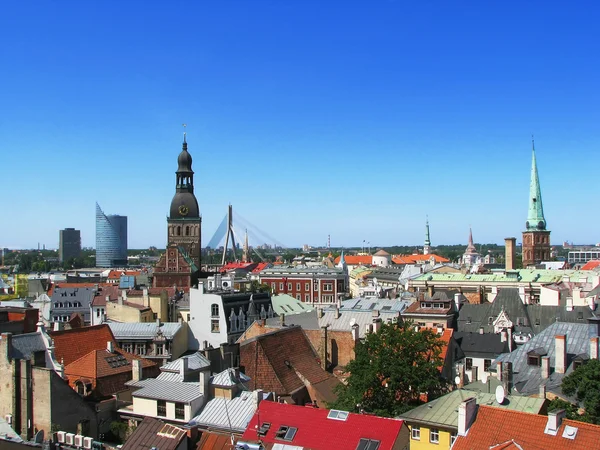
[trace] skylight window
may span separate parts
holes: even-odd
[[[361,438],[357,447],[356,450],[378,450],[378,449],[380,445],[380,441],[378,440],[363,438]]]
[[[293,427],[283,426],[281,426],[276,433],[275,438],[287,441],[292,441],[297,431],[297,428]]]
[[[345,411],[335,410],[331,410],[328,414],[327,418],[337,420],[346,421],[348,417],[349,413]]]

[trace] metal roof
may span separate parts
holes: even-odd
[[[291,296],[287,294],[278,294],[271,297],[272,306],[274,311],[277,315],[283,314],[288,315],[301,313],[314,310],[314,307],[310,306],[310,305],[298,300]]]
[[[46,347],[43,339],[41,333],[36,332],[32,333],[29,333],[12,336],[12,347],[10,350],[10,357],[16,359],[31,359],[36,351],[37,352],[46,351]]]
[[[344,311],[348,309],[365,310],[370,310],[397,311],[402,312],[415,301],[415,297],[411,300],[368,298],[356,298],[343,301],[341,311]]]
[[[211,384],[216,386],[225,387],[231,387],[236,385],[240,383],[244,383],[248,382],[252,379],[239,371],[239,377],[237,380],[235,376],[235,371],[232,369],[227,369],[213,376],[211,380]]]
[[[426,273],[418,277],[414,278],[415,282],[423,281],[452,282],[489,282],[500,283],[504,282],[511,283],[517,282],[524,283],[554,283],[562,280],[564,276],[568,276],[573,282],[587,282],[588,277],[598,275],[592,271],[570,270],[521,269],[508,273],[504,272],[500,273],[482,274],[444,273]]]
[[[488,393],[472,391],[465,389],[458,389],[448,394],[418,407],[401,415],[400,418],[410,422],[414,421],[443,427],[458,428],[458,407],[464,401],[470,398],[476,398],[477,404],[537,414],[541,411],[545,403],[545,399],[531,397],[515,396],[506,396],[502,404],[497,404],[495,393]]]
[[[232,399],[221,397],[214,398],[208,402],[200,414],[192,419],[191,423],[199,426],[244,432],[247,427],[257,408],[256,395],[262,395],[262,391],[242,391],[239,396]]]
[[[156,322],[140,323],[129,323],[107,322],[116,340],[127,339],[153,339],[159,329],[157,326]],[[178,322],[170,322],[168,323],[161,323],[160,330],[162,332],[166,339],[172,339],[182,327],[182,324]]]
[[[173,361],[169,362],[161,367],[161,371],[174,371],[179,372],[181,369],[182,359],[187,359],[188,366],[188,371],[198,371],[205,368],[210,368],[211,364],[210,361],[199,352],[190,355],[184,356]]]
[[[519,393],[526,395],[538,393],[540,384],[545,383],[547,391],[559,393],[563,377],[573,372],[572,361],[576,355],[584,354],[589,355],[590,343],[590,338],[597,335],[597,328],[593,325],[555,322],[511,353],[501,354],[495,361],[512,362],[513,366],[513,384]],[[540,347],[544,349],[550,359],[551,374],[547,380],[541,379],[541,367],[528,364],[528,353],[533,350],[539,351]],[[555,339],[556,335],[566,335],[567,347],[567,367],[566,374],[557,373],[554,369],[556,365],[555,356]]]
[[[156,379],[146,379],[136,383],[136,386],[142,386],[141,389],[134,391],[132,395],[135,397],[155,399],[177,402],[189,403],[203,396],[202,387],[200,383],[167,381]]]

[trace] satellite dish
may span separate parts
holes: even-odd
[[[458,376],[456,376],[454,380],[456,385],[459,385],[460,383],[460,377]]]
[[[487,383],[488,379],[488,373],[486,372],[485,371],[482,375],[481,379],[484,384]]]
[[[503,386],[499,386],[496,388],[495,395],[497,403],[502,405],[505,399],[505,392]]]

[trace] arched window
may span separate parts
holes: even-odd
[[[189,236],[190,234],[190,227],[188,226],[186,226],[185,233],[186,236]]]
[[[211,317],[219,317],[219,305],[217,304],[212,304],[211,307]]]
[[[179,225],[177,228],[177,235],[180,236],[181,234],[181,228]]]

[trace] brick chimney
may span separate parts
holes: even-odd
[[[597,336],[590,338],[590,359],[598,359],[599,349],[599,338],[600,337]]]
[[[285,314],[283,313],[281,313],[279,317],[280,321],[280,326],[284,327],[285,325]]]
[[[477,405],[475,397],[472,397],[462,402],[459,406],[458,413],[458,436],[465,436],[468,430],[475,418],[477,413]]]
[[[513,379],[512,362],[508,361],[503,364],[502,378],[502,382],[506,395],[511,395],[512,388],[513,383]]]
[[[541,375],[542,379],[546,379],[549,378],[550,372],[550,360],[548,356],[543,356],[541,359]]]
[[[505,238],[505,270],[507,271],[511,270],[515,270],[516,264],[515,265],[516,247],[516,238],[512,237],[508,238]]]
[[[328,339],[327,326],[322,326],[321,329],[321,353],[320,351],[321,366],[323,370],[327,370],[327,355]]]
[[[135,381],[141,381],[143,378],[142,366],[142,362],[141,359],[133,359],[132,362],[132,380]]]
[[[566,372],[567,364],[567,335],[556,335],[555,338],[555,372],[563,374]]]

